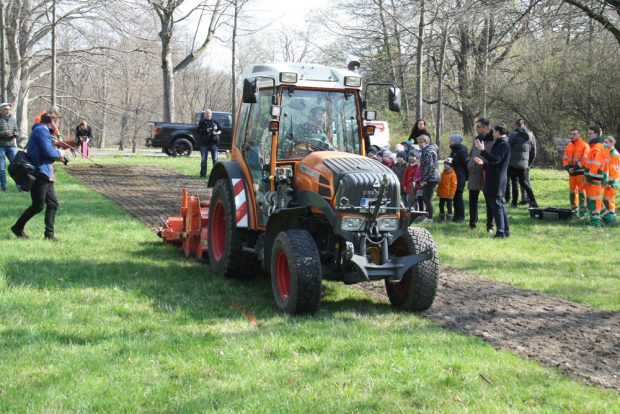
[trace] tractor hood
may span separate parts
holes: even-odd
[[[398,207],[400,203],[400,186],[397,176],[387,167],[375,160],[355,154],[329,151],[317,151],[308,155],[297,165],[295,177],[295,188],[313,191],[324,197],[333,205],[338,205],[341,197],[346,197],[351,205],[358,206],[362,205],[364,200],[376,198],[377,187],[385,175],[388,177],[388,187],[384,196],[390,199],[388,207]]]

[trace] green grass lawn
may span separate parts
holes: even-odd
[[[438,244],[442,263],[451,266],[528,289],[532,289],[605,310],[620,310],[620,269],[617,258],[620,247],[620,227],[595,229],[582,226],[583,222],[576,219],[571,221],[543,221],[530,218],[527,206],[508,207],[511,236],[509,240],[499,240],[488,237],[485,226],[485,209],[482,199],[479,208],[480,219],[476,230],[470,230],[466,224],[445,224],[435,223],[428,227]],[[532,185],[540,207],[568,207],[568,183],[567,174],[560,171],[535,169],[532,173]],[[466,194],[466,218],[469,213]]]
[[[620,310],[620,268],[616,259],[620,248],[620,227],[596,229],[585,228],[580,220],[548,222],[530,218],[527,206],[520,206],[516,209],[509,208],[509,219],[511,227],[511,238],[505,241],[488,238],[484,224],[486,215],[483,199],[480,195],[479,218],[478,230],[470,231],[466,223],[448,225],[436,223],[428,227],[437,242],[441,259],[441,263],[525,288],[536,290],[601,309],[608,310]],[[563,171],[535,169],[532,173],[532,184],[540,206],[568,207],[568,175]],[[139,157],[107,157],[98,159],[102,163],[127,163],[162,166],[189,175],[198,176],[200,159]],[[466,217],[470,214],[465,191]]]
[[[414,315],[396,312],[356,291],[334,283],[325,283],[321,311],[314,317],[289,317],[276,312],[268,277],[244,283],[218,278],[204,265],[182,256],[175,247],[162,245],[153,232],[121,211],[116,205],[87,189],[59,169],[57,191],[61,206],[57,219],[58,244],[43,241],[42,216],[37,216],[27,227],[31,240],[16,240],[7,230],[29,201],[27,194],[1,193],[0,240],[0,412],[203,412],[207,411],[272,412],[601,412],[619,411],[620,397],[615,393],[590,387],[485,344],[480,339],[441,329]],[[196,169],[185,160],[164,159],[163,165],[190,172]],[[237,304],[255,316],[259,325],[254,328]],[[132,162],[163,162],[149,159]]]

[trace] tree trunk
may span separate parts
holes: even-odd
[[[0,82],[1,91],[0,93],[2,102],[7,102],[6,85],[6,80],[5,43],[5,35],[4,12],[4,1],[0,1],[0,75],[1,73]]]
[[[448,34],[448,21],[447,21],[442,30],[442,40],[440,52],[440,58],[438,79],[437,102],[437,109],[436,132],[436,145],[440,146],[439,145],[442,127],[443,119],[443,92],[444,66],[446,50],[447,46]]]
[[[15,113],[16,121],[18,125],[20,132],[20,139],[18,139],[18,145],[25,146],[29,135],[29,124],[27,116],[28,112],[29,96],[30,87],[24,87],[19,89],[19,93],[16,102],[17,104]],[[24,84],[29,84],[29,80],[25,79],[21,79]]]
[[[394,23],[394,34],[397,50],[396,49],[397,61],[397,72],[398,80],[402,89],[402,93],[403,97],[405,112],[405,121],[409,118],[410,111],[409,104],[409,94],[406,85],[405,68],[404,68],[401,36],[398,25],[395,21]],[[391,0],[392,12],[396,11],[394,0]]]
[[[484,65],[483,74],[484,78],[483,91],[483,106],[482,113],[484,118],[488,118],[487,109],[487,94],[488,72],[488,62],[489,52],[490,30],[490,17],[487,11],[485,18],[485,44]]]
[[[171,49],[169,44],[167,44],[162,47],[162,63],[163,87],[163,117],[165,122],[174,122],[175,111],[174,102],[174,78]]]
[[[422,109],[423,87],[422,83],[423,81],[422,76],[423,72],[423,56],[424,34],[424,26],[425,0],[420,0],[420,15],[418,29],[418,38],[416,56],[416,116],[418,119],[422,118]]]
[[[50,87],[51,97],[51,106],[56,109],[56,77],[57,73],[56,60],[56,0],[52,0],[52,8],[51,37],[51,83]]]
[[[104,148],[106,143],[107,123],[108,113],[107,106],[109,93],[108,86],[108,80],[106,72],[104,71],[102,76],[103,80],[102,111],[102,114],[101,121],[102,119],[101,134],[99,146],[102,150]]]
[[[236,43],[237,31],[238,15],[239,11],[238,4],[237,0],[233,0],[234,14],[233,26],[232,33],[232,65],[231,72],[231,93],[232,107],[231,111],[232,115],[232,124],[234,127],[236,114],[236,98],[237,94],[236,89]]]
[[[390,46],[389,35],[385,21],[384,11],[383,0],[378,0],[379,11],[379,15],[382,33],[383,41],[383,46],[386,54],[387,60],[387,64],[389,65],[391,77],[391,81],[396,81],[396,73],[392,56],[392,52]]]

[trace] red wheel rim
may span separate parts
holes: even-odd
[[[218,201],[214,208],[214,211],[211,220],[211,228],[212,230],[210,235],[211,239],[211,244],[212,254],[215,260],[219,261],[223,257],[225,248],[226,236],[226,224],[224,207],[222,202]]]
[[[287,300],[289,295],[290,285],[290,275],[287,257],[284,251],[280,251],[277,258],[276,269],[276,277],[278,288],[278,292],[282,300]]]
[[[399,281],[401,282],[395,283],[393,285],[393,290],[396,295],[401,296],[405,295],[406,291],[406,288],[404,284],[406,282],[403,280]]]

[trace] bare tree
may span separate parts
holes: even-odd
[[[163,81],[163,114],[164,120],[169,122],[173,121],[175,116],[174,99],[174,73],[184,69],[197,59],[202,56],[213,39],[215,31],[221,17],[223,11],[221,8],[222,0],[215,0],[213,6],[209,5],[207,0],[201,2],[198,6],[194,7],[182,16],[178,18],[175,17],[175,13],[180,12],[180,7],[184,2],[184,0],[147,0],[149,4],[153,7],[159,19],[161,26],[159,33],[159,37],[161,42],[161,65]],[[207,34],[204,40],[196,50],[192,50],[175,66],[173,63],[173,55],[172,42],[175,28],[175,24],[187,19],[197,11],[211,13],[210,21]]]
[[[581,0],[561,0],[566,3],[576,7],[586,13],[587,16],[592,19],[601,24],[605,30],[609,31],[614,37],[620,46],[620,0],[598,0],[590,2],[586,2]]]

